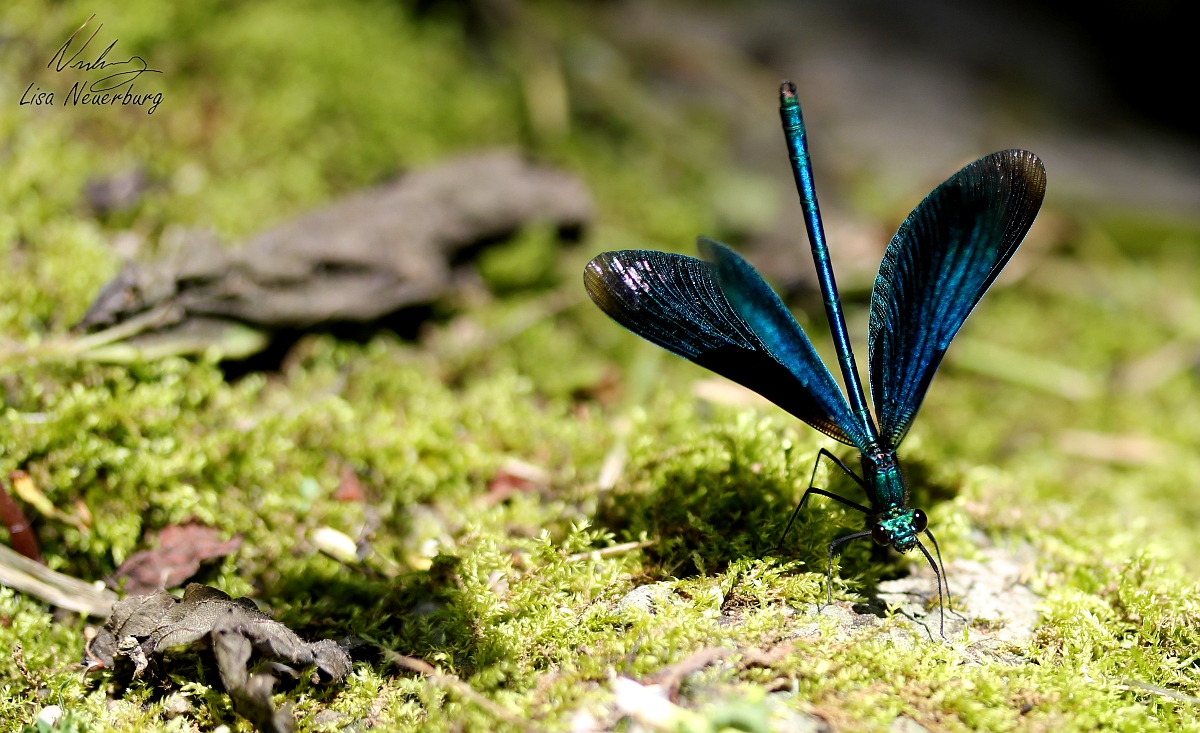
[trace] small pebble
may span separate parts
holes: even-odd
[[[627,594],[617,602],[616,607],[617,612],[623,612],[629,609],[637,609],[649,614],[653,614],[656,607],[665,602],[672,593],[672,587],[667,583],[655,583],[637,587]]]
[[[167,718],[172,718],[189,713],[192,708],[190,701],[185,695],[177,692],[165,698],[162,704],[163,713]]]
[[[888,729],[888,733],[930,733],[928,729],[909,717],[903,716],[898,716],[891,724]]]
[[[342,722],[346,716],[342,713],[338,711],[330,709],[325,709],[312,716],[309,721],[313,727],[336,725]]]
[[[46,725],[52,727],[61,719],[64,713],[63,709],[57,705],[50,705],[43,708],[36,717],[37,721]]]

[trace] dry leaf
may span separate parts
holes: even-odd
[[[290,629],[258,610],[250,599],[234,599],[220,590],[193,583],[188,585],[181,600],[163,591],[117,602],[107,623],[85,647],[83,663],[87,669],[133,666],[132,679],[136,679],[168,649],[206,640],[214,655],[222,682],[237,711],[265,733],[289,733],[295,728],[290,706],[275,708],[270,696],[278,679],[271,673],[254,672],[246,666],[254,651],[269,660],[316,667],[311,682],[341,682],[351,670],[351,660],[346,650],[331,640],[305,642]],[[276,674],[283,667],[274,666]]]
[[[360,481],[355,471],[349,465],[342,468],[339,486],[334,491],[333,498],[338,501],[345,502],[364,502],[366,497]]]
[[[81,499],[76,501],[76,515],[72,515],[62,511],[50,501],[36,484],[27,472],[20,470],[13,470],[9,476],[14,492],[24,501],[31,506],[42,516],[73,525],[82,532],[86,532],[91,523],[91,514]]]
[[[29,522],[20,507],[1,484],[0,487],[0,521],[8,530],[10,543],[13,549],[29,559],[42,562],[38,544]]]
[[[217,529],[196,524],[166,526],[158,534],[158,548],[137,553],[126,560],[116,572],[116,579],[126,578],[125,591],[130,596],[142,595],[178,586],[196,573],[203,561],[228,555],[236,551],[241,546],[242,539],[236,536],[227,541],[219,541]]]
[[[508,459],[500,468],[489,484],[487,503],[497,503],[503,501],[519,491],[527,491],[543,488],[549,485],[551,475],[545,470],[532,464],[515,459]]]

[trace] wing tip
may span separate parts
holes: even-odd
[[[717,262],[723,251],[728,250],[728,246],[717,240],[705,235],[699,235],[696,240],[697,249],[703,259],[709,263],[713,263]]]
[[[584,287],[592,301],[605,312],[611,314],[613,295],[605,282],[606,274],[612,272],[612,263],[619,258],[620,252],[611,251],[601,253],[592,258],[584,268],[583,277]]]
[[[1044,163],[1039,156],[1028,150],[1014,148],[1000,151],[985,157],[980,161],[994,160],[997,166],[1017,173],[1025,180],[1028,187],[1033,195],[1040,198],[1044,195],[1047,183],[1047,175]]]

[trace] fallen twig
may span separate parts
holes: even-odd
[[[668,666],[651,675],[646,678],[647,682],[660,685],[667,691],[669,699],[673,702],[677,701],[679,688],[687,676],[735,653],[734,649],[714,647],[708,647],[695,652],[679,662]]]
[[[25,557],[5,546],[0,545],[0,583],[58,607],[100,617],[108,617],[117,598],[116,594],[104,588],[98,588],[86,582],[55,571]]]
[[[1200,698],[1175,691],[1167,688],[1152,684],[1129,679],[1123,679],[1120,686],[1126,689],[1132,688],[1155,694],[1189,704],[1200,704]]]
[[[404,669],[423,675],[435,683],[453,692],[465,700],[475,704],[496,718],[523,730],[530,731],[537,730],[529,722],[516,715],[494,701],[478,692],[454,675],[442,672],[432,665],[421,659],[400,654],[385,648],[382,653],[391,662]]]
[[[591,550],[570,555],[567,560],[571,562],[576,562],[591,559],[598,559],[620,555],[634,550],[641,549],[655,545],[659,541],[656,539],[651,540],[636,541],[618,544],[596,550]]]
[[[89,351],[102,349],[116,342],[181,321],[185,315],[181,308],[173,306],[159,306],[102,331],[80,336],[69,334],[55,336],[32,345],[16,341],[6,340],[0,359],[0,364],[25,358],[41,361],[48,361],[60,359],[87,358]]]

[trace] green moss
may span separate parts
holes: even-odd
[[[919,504],[929,511],[949,559],[972,556],[983,538],[1035,548],[1029,583],[1044,596],[1044,620],[1018,663],[976,656],[964,643],[835,634],[832,619],[803,615],[824,593],[825,545],[862,521],[829,502],[816,502],[776,547],[824,439],[773,408],[719,406],[694,396],[692,384],[708,375],[623,333],[587,303],[577,285],[582,264],[599,249],[650,247],[689,251],[695,233],[753,228],[764,213],[711,206],[727,197],[727,130],[712,115],[686,105],[648,111],[633,73],[597,35],[587,8],[533,8],[557,43],[574,93],[570,131],[557,138],[529,134],[513,50],[501,38],[472,36],[451,14],[380,2],[84,4],[23,0],[0,9],[0,87],[10,99],[43,74],[44,57],[91,11],[161,70],[165,101],[154,115],[0,106],[0,387],[0,476],[21,468],[72,521],[32,517],[51,566],[88,579],[105,578],[158,528],[194,518],[246,539],[239,554],[201,572],[201,580],[256,599],[306,636],[358,635],[451,672],[513,714],[561,730],[580,709],[609,720],[612,674],[646,677],[706,646],[740,651],[686,680],[682,700],[708,729],[760,730],[779,707],[822,714],[842,730],[885,729],[901,713],[937,730],[1200,730],[1189,696],[1199,696],[1196,549],[1200,384],[1186,362],[1149,387],[1130,388],[1122,374],[1167,343],[1195,349],[1200,263],[1188,251],[1194,224],[1076,213],[1076,235],[1017,285],[991,293],[962,336],[1054,360],[1096,380],[1097,397],[1072,401],[947,362],[902,453]],[[600,218],[582,246],[555,251],[552,233],[532,227],[479,265],[495,297],[449,305],[416,345],[383,334],[363,345],[310,336],[294,347],[282,372],[228,383],[215,363],[177,360],[117,367],[27,360],[19,349],[65,332],[120,263],[105,242],[123,229],[168,247],[173,226],[208,226],[235,241],[342,192],[461,149],[496,143],[521,146],[584,175],[596,195]],[[45,704],[61,704],[78,730],[246,728],[190,650],[167,660],[168,682],[141,681],[116,700],[106,678],[78,679],[84,623],[0,588],[0,648],[23,648],[0,659],[0,731],[20,731]],[[456,691],[380,662],[360,662],[344,687],[292,689],[301,731],[324,709],[389,730],[494,730],[508,725]],[[135,208],[95,220],[78,202],[87,178],[142,164],[155,182]],[[1077,458],[1061,447],[1067,429],[1152,438],[1164,451],[1138,463]],[[848,545],[834,576],[837,597],[855,599],[907,562],[860,543]],[[310,533],[328,525],[367,547],[364,563],[348,568],[318,552]],[[514,458],[544,468],[547,478],[504,498],[489,490],[497,474]],[[668,589],[651,613],[616,602],[649,581]],[[332,496],[348,470],[360,480],[368,500],[339,503]],[[763,666],[741,660],[807,629],[798,642]],[[186,694],[192,712],[169,720],[164,693]],[[609,556],[591,552],[627,540],[653,544]],[[822,468],[817,482],[851,494],[855,487]],[[598,486],[602,469],[622,467],[610,489]],[[915,192],[879,192],[880,201],[912,197]]]
[[[489,248],[482,253],[477,263],[480,274],[491,289],[499,294],[508,294],[548,287],[556,283],[559,243],[557,233],[550,227],[535,225],[529,227],[509,242]]]

